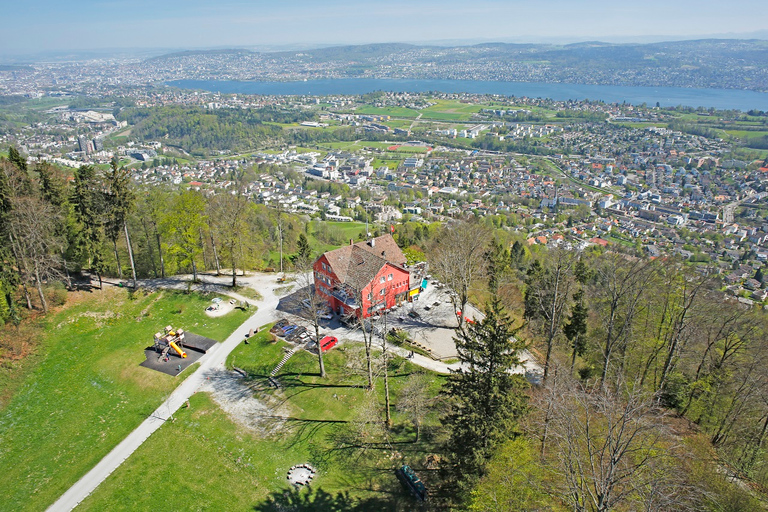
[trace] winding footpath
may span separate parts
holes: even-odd
[[[247,280],[262,294],[263,299],[259,301],[249,300],[258,306],[258,311],[242,324],[222,343],[218,344],[201,359],[199,368],[184,380],[157,409],[95,466],[70,488],[46,510],[53,512],[70,512],[86,498],[157,430],[198,390],[212,370],[223,369],[228,355],[243,341],[251,328],[259,327],[274,321],[279,298],[274,294],[274,275],[268,275]],[[179,278],[163,283],[152,282],[152,287],[171,288],[186,288],[186,283]],[[203,283],[203,288],[213,286],[218,287],[219,283]],[[216,290],[234,296],[225,290]],[[139,283],[143,286],[148,283]]]

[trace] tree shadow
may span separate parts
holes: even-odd
[[[265,503],[254,506],[253,510],[257,512],[331,512],[354,511],[361,512],[372,511],[410,511],[429,510],[425,506],[399,493],[393,493],[380,496],[357,497],[350,495],[349,491],[341,491],[335,494],[322,489],[309,486],[305,488],[296,488],[272,493]]]

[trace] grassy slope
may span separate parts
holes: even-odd
[[[297,353],[277,375],[285,390],[277,392],[266,387],[265,376],[282,356],[284,343],[270,343],[263,332],[247,346],[241,345],[230,357],[230,363],[247,370],[257,388],[258,399],[286,400],[291,417],[275,435],[260,435],[234,424],[206,394],[196,394],[191,401],[191,408],[179,411],[176,423],[165,425],[83,503],[83,510],[224,510],[273,510],[266,502],[288,490],[286,471],[294,464],[310,462],[319,470],[312,487],[337,498],[342,491],[349,491],[351,500],[381,500],[373,510],[410,510],[414,503],[400,488],[390,469],[396,464],[390,457],[393,452],[400,452],[408,463],[420,461],[431,448],[429,435],[416,444],[410,425],[396,415],[391,444],[372,446],[364,452],[349,443],[350,424],[365,396],[364,379],[350,374],[345,365],[345,349],[330,351],[326,357],[329,380],[317,378],[315,357],[303,352]],[[395,364],[392,396],[414,368],[401,360]],[[313,505],[300,510],[324,510],[327,505],[320,505],[317,496],[308,497],[304,489],[291,499],[315,501]],[[164,488],[164,493],[147,489],[148,475],[173,475],[164,487],[156,477],[151,485]],[[432,376],[432,392],[436,393],[443,378]],[[379,401],[384,401],[378,383]]]
[[[0,495],[5,498],[0,504],[0,510],[43,510],[89,469],[153,411],[181,380],[137,366],[144,360],[143,348],[151,344],[152,334],[169,323],[221,341],[247,317],[239,310],[219,319],[209,319],[203,312],[210,299],[195,295],[166,292],[130,299],[127,290],[110,288],[97,292],[47,319],[46,334],[40,341],[38,366],[28,374],[23,384],[0,416]]]

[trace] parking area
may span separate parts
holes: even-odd
[[[447,288],[434,286],[431,282],[424,291],[412,302],[403,304],[390,310],[386,316],[382,315],[374,319],[373,326],[378,331],[395,328],[402,329],[408,333],[409,337],[421,345],[429,348],[435,357],[442,360],[456,358],[458,354],[453,339],[457,322],[456,315]],[[359,327],[351,328],[343,325],[336,314],[330,319],[321,320],[321,334],[334,336],[342,340],[363,341],[363,335]],[[295,297],[304,295],[297,291],[292,294],[281,298],[278,310],[293,323],[310,328],[309,322],[299,317],[300,301]],[[471,305],[465,315],[470,318],[480,318],[483,316]]]

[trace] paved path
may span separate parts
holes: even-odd
[[[116,469],[154,432],[160,428],[198,389],[212,370],[223,368],[227,357],[231,351],[241,343],[251,328],[259,327],[273,321],[278,300],[273,291],[275,287],[274,275],[260,275],[247,279],[262,294],[263,300],[257,301],[249,299],[253,303],[257,303],[259,310],[241,325],[222,343],[217,345],[200,360],[200,367],[172,392],[166,401],[148,418],[121,442],[94,467],[59,498],[48,510],[54,512],[63,511],[67,512],[73,509],[88,496]],[[187,288],[183,279],[173,279],[163,284],[173,288]],[[225,294],[227,290],[217,290]]]
[[[258,305],[258,311],[242,324],[222,343],[217,345],[199,361],[201,366],[178,387],[171,394],[154,412],[53,504],[47,510],[53,512],[70,512],[87,497],[161,426],[201,387],[212,372],[224,369],[227,356],[241,343],[250,330],[275,321],[279,317],[277,309],[279,298],[274,291],[278,286],[275,274],[258,274],[237,280],[254,288],[263,296],[261,300],[248,299],[228,289],[232,277],[200,275],[201,283],[191,287],[192,291],[213,291]],[[152,289],[166,288],[177,289],[186,289],[191,276],[177,276],[172,278],[138,281],[140,286]],[[445,374],[460,367],[459,363],[449,365],[415,353],[409,361],[430,370]],[[392,347],[392,351],[403,357],[408,356],[408,351],[397,347]],[[529,357],[524,366],[539,367]],[[524,372],[527,368],[521,367],[519,371]]]

